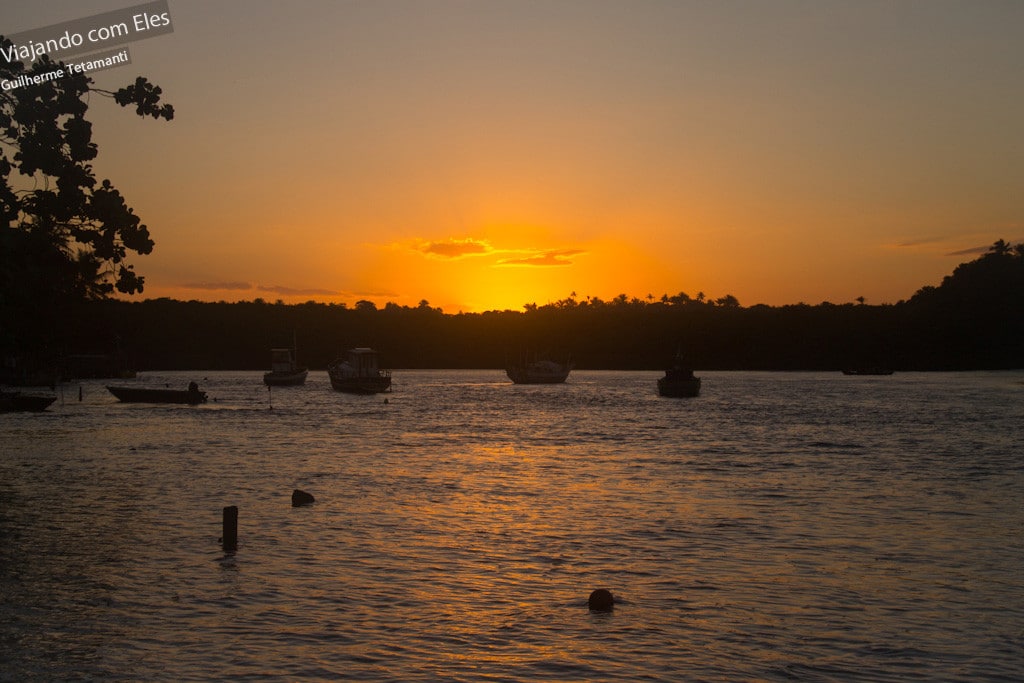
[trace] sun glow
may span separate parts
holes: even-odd
[[[424,299],[448,312],[514,309],[566,298],[675,295],[736,296],[742,305],[866,301],[894,303],[951,272],[967,250],[1023,235],[1016,179],[1024,165],[1016,134],[1024,105],[1019,79],[1024,53],[1016,50],[1017,8],[901,7],[897,23],[887,7],[832,4],[810,17],[797,7],[647,3],[643,12],[585,2],[545,3],[440,3],[428,13],[388,4],[336,5],[339,22],[265,3],[249,17],[256,24],[302,32],[305,61],[322,67],[297,73],[288,60],[266,63],[258,73],[244,67],[267,47],[248,31],[229,37],[182,31],[145,44],[137,69],[160,86],[181,115],[158,128],[116,108],[90,105],[99,172],[115,182],[150,229],[157,248],[132,262],[146,279],[143,298],[357,302],[414,306]],[[183,26],[230,25],[230,12],[200,3],[175,10]],[[121,88],[125,74],[113,69],[96,75],[101,87]],[[274,84],[274,98],[250,107],[256,83]],[[37,26],[35,5],[22,3],[20,26]],[[139,164],[142,147],[159,164]],[[225,44],[238,59],[224,61]]]

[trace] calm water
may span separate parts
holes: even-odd
[[[902,374],[882,378],[844,377],[837,373],[704,373],[704,392],[697,399],[661,399],[654,390],[657,373],[574,372],[566,386],[512,386],[499,371],[396,371],[393,394],[363,398],[332,392],[325,373],[313,373],[305,387],[265,390],[260,373],[146,374],[135,382],[183,386],[194,376],[216,401],[200,407],[120,405],[97,383],[71,386],[46,414],[0,414],[0,680],[743,681],[1020,681],[1024,669],[1024,373]],[[221,511],[228,504],[240,507],[239,550],[228,556],[220,549]],[[599,586],[611,589],[619,601],[612,614],[589,613],[586,596]],[[294,487],[316,495],[315,506],[291,508]]]

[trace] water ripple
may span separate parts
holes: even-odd
[[[0,643],[5,661],[0,680],[295,680],[450,681],[1019,680],[1024,676],[1024,587],[1021,582],[1024,470],[1020,457],[1020,373],[908,374],[869,384],[823,373],[705,373],[704,394],[693,402],[660,399],[651,373],[578,373],[559,387],[515,387],[493,372],[403,372],[389,401],[332,393],[323,375],[294,390],[274,390],[272,410],[257,373],[213,373],[207,380],[217,403],[193,408],[125,406],[87,383],[83,403],[66,403],[41,416],[4,415],[0,427]],[[227,555],[218,545],[224,505],[239,505],[239,550]],[[610,587],[619,599],[612,613],[590,613],[585,597],[595,587]],[[311,491],[318,502],[302,509],[289,506],[293,488]],[[152,381],[182,382],[171,372]]]

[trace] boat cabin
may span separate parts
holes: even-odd
[[[370,348],[362,347],[348,350],[346,359],[346,363],[354,370],[357,376],[373,376],[377,374],[378,370],[378,352]]]
[[[276,348],[271,350],[271,371],[274,372],[286,373],[291,372],[295,369],[295,360],[293,354],[293,349],[289,348]]]

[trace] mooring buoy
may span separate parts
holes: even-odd
[[[614,599],[612,593],[606,589],[597,589],[592,592],[588,599],[588,606],[591,611],[607,612],[612,611],[614,604]]]
[[[295,488],[292,494],[292,507],[298,507],[314,503],[315,499],[313,495]]]

